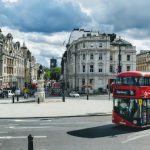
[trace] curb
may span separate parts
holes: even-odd
[[[101,113],[95,114],[96,113],[92,114],[82,115],[77,115],[63,116],[49,116],[45,117],[41,116],[42,117],[38,116],[40,117],[3,117],[5,118],[1,117],[0,118],[1,119],[29,119],[38,118],[36,119],[41,118],[41,119],[54,118],[66,118],[79,117],[87,117],[100,116],[110,116],[113,114],[111,113]]]

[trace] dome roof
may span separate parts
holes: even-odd
[[[2,43],[4,40],[4,35],[2,34],[2,30],[0,28],[0,42]]]
[[[13,37],[11,33],[8,33],[6,37],[9,38],[13,39]]]

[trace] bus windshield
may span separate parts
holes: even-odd
[[[128,76],[130,77],[127,76],[125,77],[117,77],[116,80],[116,84],[119,85],[126,85],[141,86],[150,86],[150,77],[134,77]]]
[[[140,108],[137,100],[133,99],[127,99],[123,98],[125,99],[121,99],[117,98],[119,99],[115,99],[114,104],[114,111],[120,115],[125,118],[129,118],[126,120],[133,118],[131,119],[135,118],[139,118],[140,116]]]

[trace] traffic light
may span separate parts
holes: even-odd
[[[121,73],[122,69],[122,67],[120,66],[118,66],[118,73]]]

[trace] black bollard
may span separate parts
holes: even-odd
[[[28,137],[28,150],[33,150],[33,136],[30,134]]]
[[[65,93],[63,91],[63,94],[62,101],[65,102]]]
[[[12,96],[12,103],[14,103],[14,96]]]
[[[89,100],[89,95],[87,93],[87,100]]]
[[[17,101],[19,101],[19,96],[17,96]]]
[[[87,100],[89,100],[89,89],[87,89]]]
[[[40,103],[40,99],[38,97],[37,103],[38,101],[38,105]]]

